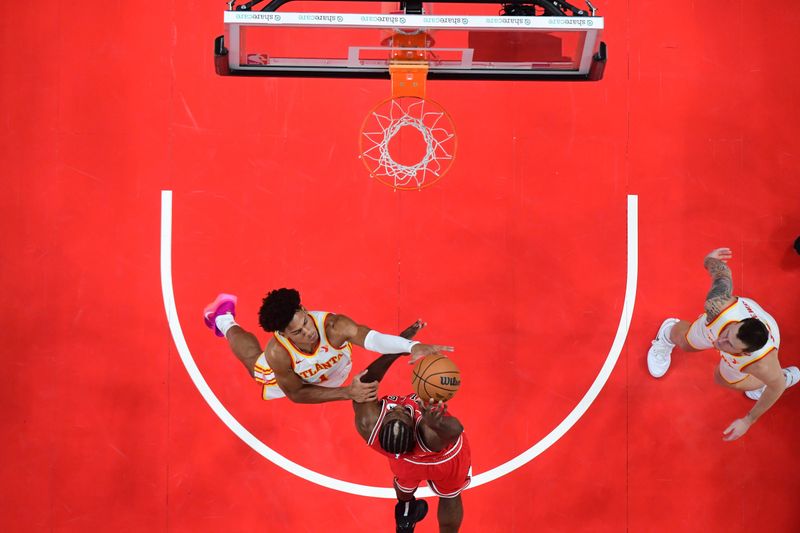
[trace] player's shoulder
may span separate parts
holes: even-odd
[[[284,363],[289,363],[291,356],[287,349],[273,336],[268,342],[264,352],[268,363],[272,367]]]
[[[331,312],[322,312],[324,319],[324,326],[326,330],[326,333],[349,333],[351,329],[357,327],[357,324],[350,318],[345,315]]]
[[[326,326],[333,326],[339,323],[344,315],[339,314],[332,312],[322,311],[318,311],[319,315],[324,318]]]
[[[750,355],[760,356],[760,358],[747,366],[747,372],[753,375],[760,380],[764,382],[775,381],[779,381],[783,379],[783,374],[778,357],[778,349],[773,346],[767,346],[762,349],[767,351],[763,354],[754,353]]]
[[[756,315],[757,318],[761,319],[765,318],[764,315],[768,313],[762,305],[758,302],[751,298],[742,296],[737,296],[737,304],[743,308],[752,315]]]
[[[740,301],[739,297],[732,295],[730,296],[723,296],[708,298],[707,299],[704,305],[704,309],[706,316],[706,320],[709,324],[719,319],[722,315],[734,312],[739,307]]]

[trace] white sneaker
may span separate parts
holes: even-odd
[[[648,370],[653,377],[658,378],[662,377],[670,367],[671,361],[671,352],[675,345],[669,339],[666,333],[675,324],[680,320],[676,318],[669,318],[664,321],[660,327],[656,338],[652,341],[652,345],[648,352],[647,357]]]
[[[786,379],[786,384],[787,388],[792,386],[800,382],[800,368],[794,366],[783,368],[784,375]]]
[[[784,374],[787,388],[792,386],[800,382],[800,368],[792,366],[782,369]],[[760,398],[763,392],[766,388],[766,384],[760,388],[755,390],[745,391],[745,395],[750,399],[756,401]]]

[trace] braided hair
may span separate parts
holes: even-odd
[[[379,435],[380,446],[385,451],[397,455],[410,452],[414,448],[413,427],[402,420],[398,419],[392,419],[382,425]]]

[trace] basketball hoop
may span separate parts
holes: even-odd
[[[368,114],[361,128],[360,144],[361,158],[373,178],[395,189],[406,190],[420,189],[434,184],[449,170],[454,160],[457,144],[453,123],[446,111],[436,102],[419,97],[403,96],[383,101]]]
[[[431,35],[423,29],[411,32],[395,30],[390,38],[391,48],[389,69],[392,83],[392,97],[382,102],[370,111],[362,125],[360,139],[360,156],[371,176],[381,182],[394,188],[403,190],[422,189],[438,181],[452,166],[457,146],[454,126],[450,117],[440,104],[425,98],[426,82],[429,67],[430,47],[433,42]]]

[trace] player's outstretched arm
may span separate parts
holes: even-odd
[[[731,271],[726,263],[732,256],[732,251],[728,248],[718,248],[710,252],[704,259],[704,266],[712,278],[712,284],[706,298],[705,307],[706,315],[708,320],[712,320],[716,317],[735,300],[732,294],[733,285]]]
[[[353,407],[355,414],[355,423],[358,433],[367,441],[376,424],[380,413],[380,409],[377,401],[360,403],[353,401]],[[388,369],[398,358],[405,354],[384,354],[371,363],[366,370],[354,378],[354,382],[368,383],[377,387]],[[426,323],[418,320],[399,334],[405,339],[412,339],[421,328],[425,327]]]
[[[735,420],[724,432],[723,440],[729,441],[738,439],[746,433],[754,422],[776,403],[786,388],[786,381],[779,362],[776,349],[765,357],[748,367],[748,372],[764,383],[766,387],[759,399],[750,411],[745,417]]]
[[[457,440],[463,431],[463,427],[458,419],[452,416],[447,413],[447,404],[441,401],[435,402],[432,398],[429,402],[425,402],[420,399],[418,402],[422,411],[422,418],[420,426],[425,446],[432,451],[440,451]]]
[[[361,379],[362,382],[367,383],[378,382],[382,380],[390,366],[400,357],[405,353],[396,353],[394,354],[385,354],[376,359],[366,368],[366,373]],[[405,329],[400,335],[403,339],[410,340],[423,328],[428,324],[418,319],[417,321]]]
[[[454,350],[452,346],[433,344],[425,344],[395,335],[389,335],[373,330],[366,326],[360,325],[345,315],[335,315],[333,327],[337,335],[351,342],[368,350],[384,354],[411,354],[411,363],[424,356]]]
[[[377,397],[377,384],[363,383],[355,379],[347,387],[324,387],[306,383],[293,371],[289,353],[282,347],[276,343],[271,342],[267,348],[266,354],[268,364],[275,374],[278,385],[290,400],[296,403],[321,403],[333,401],[348,400],[363,402],[374,401]]]

